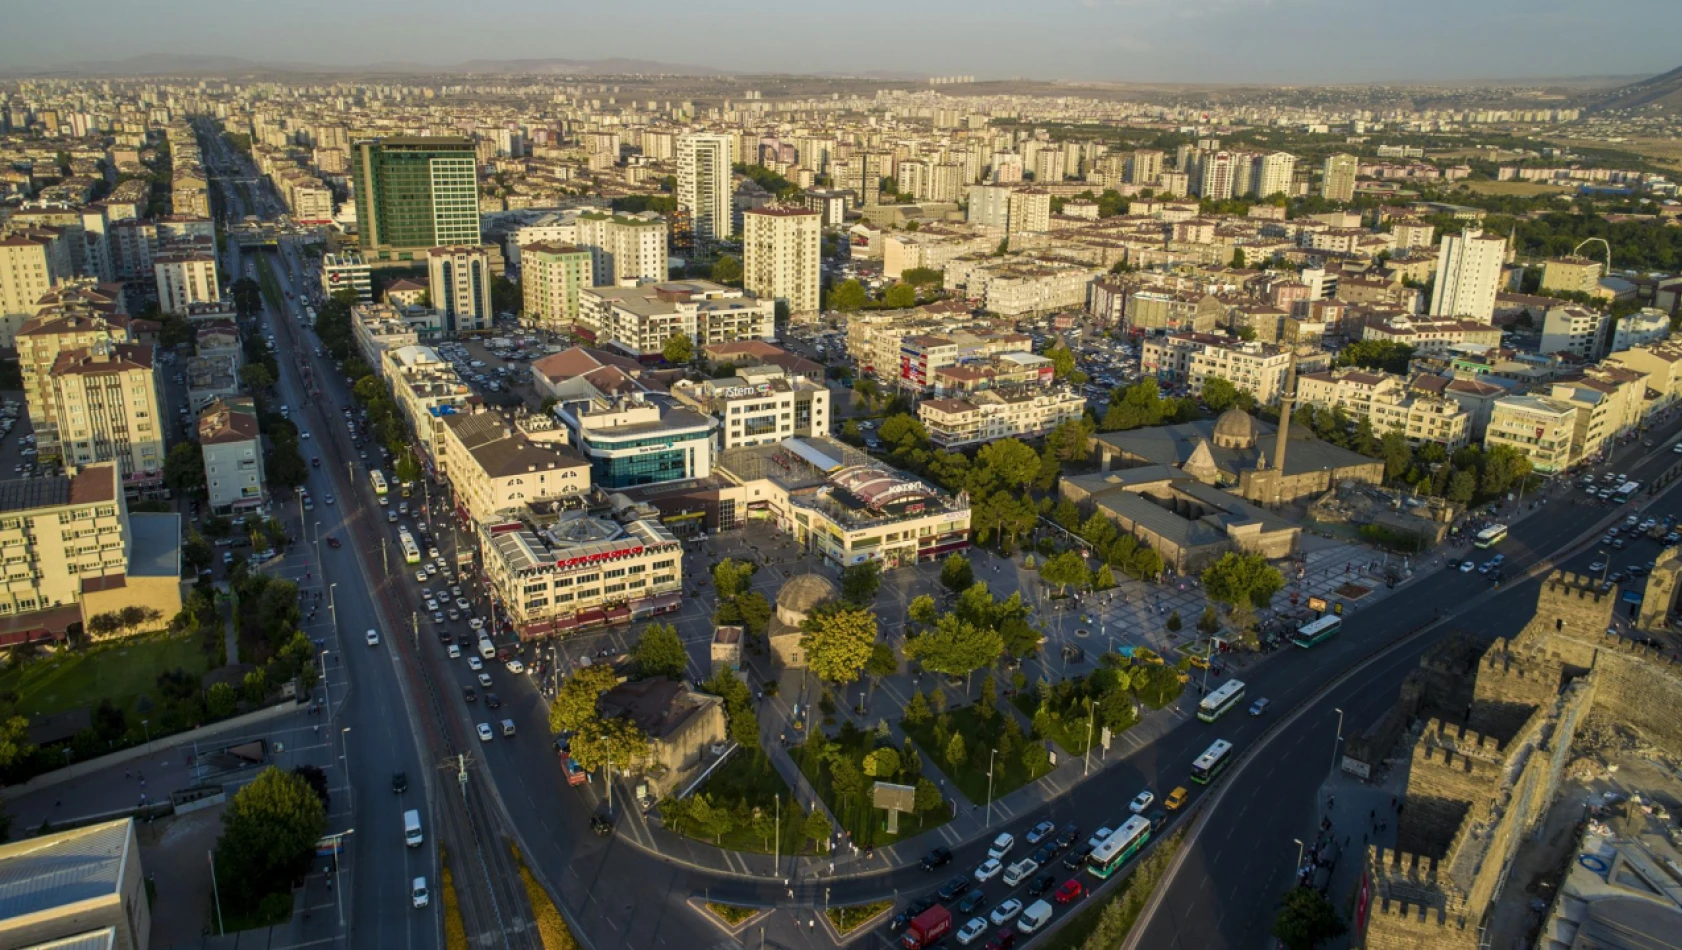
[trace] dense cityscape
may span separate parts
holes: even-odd
[[[641,61],[478,60],[460,68],[346,68],[181,55],[38,69],[0,62],[0,471],[0,948],[714,948],[1471,950],[1682,947],[1682,503],[1682,75],[1490,82],[1193,85],[878,72],[742,73]]]

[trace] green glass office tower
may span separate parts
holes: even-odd
[[[477,245],[481,243],[477,194],[475,147],[471,139],[444,137],[396,137],[356,143],[352,170],[361,243],[365,257],[382,260],[423,260],[425,248],[453,245]]]

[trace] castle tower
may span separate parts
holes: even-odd
[[[1664,550],[1654,566],[1648,579],[1637,619],[1638,629],[1651,631],[1663,628],[1667,618],[1675,607],[1678,595],[1678,581],[1682,576],[1682,549],[1673,546]]]

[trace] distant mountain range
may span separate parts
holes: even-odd
[[[111,61],[90,61],[70,63],[47,69],[0,69],[0,75],[19,76],[156,76],[165,75],[232,76],[281,73],[354,75],[363,74],[396,74],[477,73],[551,75],[602,75],[661,74],[698,76],[725,75],[726,71],[711,67],[622,58],[591,60],[548,58],[497,60],[480,59],[449,65],[391,61],[355,66],[342,66],[301,62],[252,60],[238,57],[191,54],[152,53]]]
[[[1591,111],[1602,111],[1614,109],[1626,109],[1656,105],[1669,112],[1682,112],[1682,66],[1663,74],[1617,88],[1591,102],[1587,108]]]

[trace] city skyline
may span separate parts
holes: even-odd
[[[513,0],[477,23],[460,23],[441,0],[420,0],[397,9],[382,3],[347,4],[301,0],[271,22],[254,8],[178,0],[165,13],[106,0],[84,0],[68,5],[37,5],[15,17],[0,44],[0,68],[13,72],[50,71],[125,60],[135,55],[192,56],[201,51],[260,62],[346,69],[401,62],[439,70],[475,60],[564,59],[583,61],[633,59],[733,73],[910,74],[1121,82],[1319,84],[1382,82],[1459,82],[1658,74],[1677,67],[1676,55],[1664,38],[1682,24],[1682,7],[1659,0],[1614,0],[1591,9],[1555,1],[1484,0],[1472,5],[1426,0],[1403,19],[1354,14],[1317,0],[1071,0],[1057,10],[959,5],[951,0],[931,0],[912,9],[868,2],[856,17],[836,18],[821,10],[772,11],[743,0],[698,9],[652,0],[606,9],[556,10],[534,0]],[[885,36],[916,31],[949,41],[910,55]],[[641,16],[649,28],[627,30]]]

